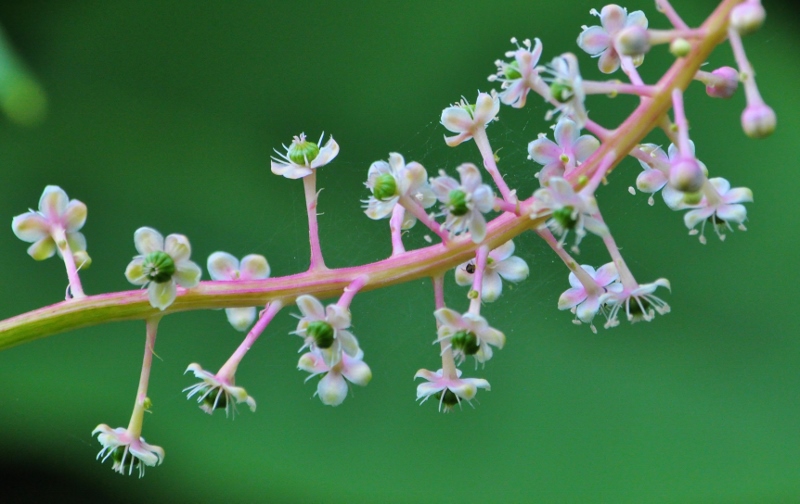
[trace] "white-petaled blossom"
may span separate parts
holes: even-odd
[[[191,249],[189,241],[184,235],[176,234],[169,234],[165,240],[159,232],[149,227],[144,227],[137,229],[134,235],[135,246],[140,255],[134,257],[126,269],[125,276],[132,284],[146,286],[151,306],[163,310],[170,306],[175,299],[177,294],[176,284],[188,289],[196,286],[199,282],[202,273],[200,267],[189,259],[191,254]]]
[[[494,302],[502,294],[502,279],[513,282],[523,281],[529,274],[529,268],[526,262],[521,258],[513,255],[515,248],[513,241],[509,241],[491,251],[488,256],[481,284],[481,300],[487,302]],[[455,269],[455,281],[461,286],[472,285],[475,265],[474,260],[462,264]]]
[[[269,264],[264,256],[256,254],[247,255],[240,261],[234,256],[226,252],[217,251],[211,254],[207,261],[207,269],[212,279],[218,281],[236,281],[255,280],[268,278],[271,272]],[[239,331],[245,331],[254,321],[257,315],[257,309],[253,307],[244,307],[240,308],[226,308],[225,313],[230,324]]]
[[[322,356],[326,365],[333,367],[341,360],[343,352],[351,357],[356,357],[360,351],[357,339],[348,329],[351,322],[351,315],[349,310],[336,304],[332,304],[325,307],[314,297],[310,295],[302,295],[297,298],[296,303],[302,313],[297,328],[293,333],[305,339],[300,351],[308,347],[313,352],[319,352]]]
[[[560,56],[555,57],[544,70],[551,75],[544,79],[550,83],[550,93],[552,98],[559,103],[555,110],[548,111],[545,119],[550,120],[556,112],[573,120],[579,129],[583,128],[588,118],[584,103],[585,99],[585,93],[577,59],[573,53],[566,53]]]
[[[558,301],[558,309],[563,310],[570,309],[576,317],[575,322],[591,324],[592,330],[596,332],[592,321],[601,307],[600,297],[606,292],[606,288],[618,279],[618,273],[614,263],[610,262],[595,270],[592,266],[586,265],[580,266],[594,281],[601,290],[593,293],[593,289],[588,290],[573,272],[569,273],[569,282],[571,287],[561,294]]]
[[[79,231],[85,223],[87,216],[87,208],[85,204],[75,199],[70,200],[64,190],[54,185],[48,185],[44,190],[39,201],[38,211],[31,210],[12,218],[12,229],[15,235],[21,240],[32,244],[26,251],[34,260],[43,260],[53,256],[57,251],[61,254],[57,247],[56,240],[66,240],[73,254],[86,250],[87,245],[84,235]]]
[[[162,463],[166,452],[160,447],[146,443],[143,437],[133,437],[126,429],[121,427],[114,429],[105,424],[100,424],[92,431],[92,435],[97,434],[98,440],[103,447],[96,458],[102,458],[102,463],[111,456],[113,463],[112,469],[118,473],[131,475],[136,468],[140,478],[144,475],[145,466],[155,466]]]
[[[472,138],[478,129],[482,129],[496,117],[499,111],[500,102],[497,94],[493,89],[491,93],[479,93],[475,104],[469,104],[464,97],[460,102],[443,110],[441,117],[441,124],[448,130],[458,135],[445,138],[447,145],[453,147]]]
[[[421,368],[413,378],[423,378],[428,381],[417,385],[417,399],[423,403],[433,396],[439,401],[439,411],[449,412],[456,404],[460,406],[462,399],[471,404],[471,400],[475,397],[479,388],[490,390],[490,385],[487,380],[474,378],[460,378],[461,370],[456,370],[457,378],[451,378],[445,377],[442,368],[435,372]]]
[[[437,198],[442,204],[442,215],[446,216],[443,229],[448,230],[451,236],[456,235],[468,230],[472,234],[472,242],[479,243],[484,239],[486,232],[486,221],[483,214],[493,209],[494,203],[494,193],[488,185],[482,183],[480,172],[475,165],[467,163],[457,167],[461,179],[461,183],[446,175],[444,171],[440,171],[440,176],[431,179],[432,188]]]
[[[496,59],[497,72],[489,77],[489,81],[500,81],[502,90],[499,94],[500,101],[515,108],[521,108],[525,106],[527,94],[532,89],[547,97],[548,87],[539,74],[538,64],[542,51],[542,42],[536,37],[533,48],[530,39],[523,40],[523,47],[519,46],[516,38],[512,38],[511,43],[516,44],[518,48],[514,51],[509,51],[504,54],[508,58],[515,58],[510,62]]]
[[[372,374],[368,365],[363,362],[363,351],[359,351],[353,358],[344,352],[339,362],[332,366],[326,364],[324,358],[318,351],[304,353],[300,358],[298,364],[298,369],[311,373],[306,381],[320,374],[325,374],[319,381],[316,394],[325,405],[337,406],[343,402],[348,392],[348,382],[361,386],[366,386],[372,378]]]
[[[596,138],[588,134],[579,136],[580,130],[575,122],[563,116],[555,125],[554,136],[555,142],[547,138],[544,133],[539,134],[538,138],[528,144],[529,159],[544,166],[536,175],[542,186],[547,185],[549,179],[555,176],[563,177],[566,171],[573,169],[582,164],[593,152],[599,148],[600,143]]]
[[[608,74],[615,72],[620,67],[620,56],[616,47],[616,37],[623,29],[634,26],[646,30],[648,26],[648,21],[643,11],[635,11],[628,14],[626,9],[617,5],[610,4],[603,7],[599,13],[596,9],[591,9],[590,14],[600,17],[601,26],[582,26],[583,30],[577,40],[579,47],[592,56],[599,58],[598,65],[601,72]],[[640,65],[644,58],[643,54],[635,56],[633,61],[636,66]]]
[[[680,159],[680,153],[676,145],[670,143],[667,154],[660,146],[653,144],[641,144],[639,149],[650,156],[648,161],[639,160],[643,170],[637,177],[636,186],[640,191],[652,194],[661,190],[663,199],[669,208],[677,210],[689,207],[684,201],[685,193],[674,188],[668,184],[670,167]],[[692,156],[694,156],[694,144],[690,139],[689,144]],[[701,168],[707,174],[707,169],[703,163],[698,161]],[[654,200],[652,196],[647,199],[650,205],[654,205]]]
[[[575,243],[572,250],[576,250],[587,230],[600,236],[606,235],[609,231],[605,224],[592,216],[598,212],[597,204],[594,197],[586,195],[581,192],[576,193],[568,181],[559,177],[552,177],[547,187],[540,188],[534,194],[534,201],[532,206],[531,219],[536,218],[545,213],[550,213],[551,217],[546,221],[546,225],[559,237],[559,246],[563,245],[569,232],[572,231],[575,235]]]
[[[454,356],[460,364],[469,355],[475,356],[476,362],[484,363],[493,356],[491,345],[500,349],[504,346],[506,338],[502,332],[489,326],[488,321],[479,315],[468,312],[462,315],[454,310],[447,308],[440,308],[433,313],[438,321],[438,338],[435,343],[446,341]]]
[[[402,197],[407,197],[416,202],[424,208],[428,208],[436,202],[436,198],[427,180],[427,172],[421,164],[414,162],[407,164],[399,153],[390,153],[388,163],[384,160],[373,162],[369,169],[366,185],[372,192],[372,196],[366,201],[365,212],[368,217],[375,220],[389,216]],[[408,229],[416,223],[416,218],[409,212],[404,220],[403,229]]]
[[[231,381],[220,377],[210,372],[203,370],[199,364],[192,362],[184,373],[191,372],[202,381],[186,388],[182,392],[188,392],[187,399],[198,395],[197,401],[200,405],[199,407],[208,414],[212,414],[216,409],[224,409],[227,417],[231,410],[235,413],[236,407],[232,400],[238,403],[246,403],[252,412],[256,410],[256,401],[248,395],[244,388],[235,386]]]
[[[656,313],[663,315],[670,311],[670,305],[652,293],[660,286],[670,289],[670,284],[667,279],[661,278],[652,283],[639,285],[632,289],[625,288],[621,283],[613,283],[607,286],[607,292],[600,297],[600,303],[608,306],[607,320],[603,327],[608,328],[619,325],[618,316],[619,312],[622,308],[628,320],[632,323],[644,320],[649,321],[653,319]]]
[[[283,176],[290,179],[296,179],[305,177],[311,174],[313,170],[329,163],[335,158],[339,151],[339,147],[332,137],[322,147],[323,132],[317,144],[307,141],[305,134],[301,132],[300,136],[295,136],[290,146],[282,145],[286,152],[282,153],[275,149],[279,157],[273,157],[271,163],[271,169],[274,174]]]
[[[729,182],[723,178],[712,178],[707,181],[716,193],[709,197],[707,191],[698,205],[684,215],[684,222],[690,230],[690,234],[698,234],[697,225],[701,224],[699,235],[700,242],[705,244],[704,230],[707,222],[711,223],[720,240],[725,240],[725,230],[732,230],[731,224],[737,224],[740,230],[746,230],[743,223],[746,219],[746,208],[741,203],[753,201],[753,194],[749,188],[743,187],[732,189]]]

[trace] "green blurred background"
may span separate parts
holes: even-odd
[[[747,140],[738,125],[743,93],[728,101],[709,100],[698,83],[686,95],[698,155],[713,174],[754,189],[747,233],[735,232],[722,244],[710,233],[707,247],[688,235],[680,215],[626,192],[640,170],[634,160],[624,162],[598,197],[619,244],[640,282],[670,278],[672,313],[651,322],[593,334],[555,306],[559,294],[568,287],[566,270],[532,234],[519,237],[516,249],[531,267],[531,276],[483,311],[508,337],[508,345],[477,374],[491,381],[492,392],[480,392],[476,406],[442,416],[433,403],[415,404],[414,372],[420,368],[438,368],[430,282],[420,281],[358,296],[353,304],[354,326],[375,377],[367,388],[356,388],[342,406],[332,409],[311,398],[316,386],[295,369],[300,344],[289,309],[280,314],[241,365],[237,379],[259,403],[256,415],[243,408],[234,421],[204,414],[180,392],[195,380],[181,374],[191,361],[216,370],[240,341],[221,312],[180,313],[162,321],[150,391],[154,406],[145,423],[145,439],[166,449],[165,463],[140,479],[119,476],[93,459],[101,446],[89,433],[98,424],[127,425],[141,363],[145,324],[131,322],[90,328],[41,340],[0,353],[0,478],[4,502],[136,501],[207,502],[462,502],[757,503],[800,502],[800,336],[797,305],[798,217],[786,192],[798,185],[798,23],[789,9],[767,2],[768,24],[745,42],[765,98],[779,114],[779,130],[766,141]],[[333,134],[342,148],[337,160],[319,173],[322,244],[329,266],[355,265],[387,256],[390,250],[386,221],[372,222],[360,210],[368,164],[395,150],[435,171],[480,160],[472,142],[451,150],[443,143],[440,110],[463,95],[473,100],[514,36],[542,38],[545,60],[576,47],[575,38],[599,2],[352,2],[32,1],[0,3],[0,20],[8,39],[48,93],[48,117],[30,129],[0,119],[0,214],[8,219],[36,205],[45,184],[57,184],[90,207],[85,231],[94,263],[81,277],[89,294],[130,288],[122,274],[133,253],[132,232],[142,225],[189,235],[199,264],[214,250],[266,254],[275,276],[304,270],[308,257],[302,184],[273,176],[268,169],[271,151],[303,130],[316,140],[322,130]],[[66,283],[60,262],[34,263],[9,228],[0,240],[3,290],[0,319],[62,300]],[[505,109],[488,131],[511,185],[527,196],[536,186],[525,146],[546,128],[544,103],[534,97],[524,111]],[[588,104],[594,119],[615,126],[636,101],[595,97]],[[714,1],[674,2],[687,21],[697,23],[713,9]],[[641,72],[652,81],[670,61],[661,46],[650,53]],[[582,248],[581,260],[596,265],[607,260],[597,240],[589,237]],[[653,28],[668,26],[649,0],[627,4],[629,10],[644,9]],[[465,292],[448,277],[447,297],[453,308],[466,308]],[[714,54],[708,68],[734,63],[725,45]],[[601,77],[593,61],[581,55],[585,78]],[[410,244],[425,244],[416,229]]]

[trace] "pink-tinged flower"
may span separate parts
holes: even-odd
[[[254,413],[256,406],[255,400],[241,387],[234,386],[232,381],[203,370],[199,364],[193,363],[188,366],[186,373],[190,371],[194,373],[195,377],[202,381],[184,389],[183,392],[188,392],[187,399],[198,395],[197,401],[200,405],[199,408],[211,415],[216,409],[224,409],[227,417],[232,410],[235,415],[236,409],[233,399],[237,403],[245,402]]]
[[[591,324],[592,329],[596,332],[592,321],[601,307],[600,296],[606,292],[606,288],[618,279],[618,273],[614,263],[610,262],[595,270],[592,266],[586,265],[580,266],[594,281],[600,290],[596,291],[592,288],[588,289],[582,284],[574,273],[569,273],[569,281],[571,288],[562,293],[558,301],[558,306],[560,310],[570,309],[576,317],[575,322]]]
[[[514,242],[510,240],[504,244],[492,250],[488,256],[481,285],[481,300],[487,302],[493,302],[502,294],[502,279],[513,282],[523,281],[529,274],[529,268],[526,262],[519,257],[513,255],[515,249]],[[473,260],[458,266],[455,271],[455,278],[458,285],[463,286],[472,285],[475,265]]]
[[[240,261],[230,253],[218,251],[211,254],[207,261],[207,269],[212,279],[218,281],[239,281],[263,279],[268,278],[271,272],[269,264],[264,256],[256,254],[247,255]],[[244,307],[240,308],[226,308],[225,310],[229,323],[237,330],[244,331],[253,323],[257,315],[257,309],[253,307]]]
[[[271,163],[271,169],[274,174],[283,176],[290,179],[297,179],[310,175],[312,171],[331,162],[339,152],[339,146],[331,136],[323,148],[322,143],[324,132],[321,136],[317,144],[307,141],[305,134],[301,132],[300,136],[295,136],[290,146],[282,145],[286,152],[285,154],[275,150],[279,157],[273,157]]]
[[[456,235],[468,230],[472,234],[472,242],[479,243],[484,239],[486,232],[486,221],[483,214],[493,209],[494,203],[494,195],[492,189],[487,185],[482,183],[480,172],[474,164],[466,163],[457,168],[461,178],[461,183],[446,175],[444,171],[440,171],[440,177],[430,179],[434,194],[442,204],[442,215],[447,216],[442,228],[448,230],[451,236]]]
[[[530,217],[534,219],[548,212],[551,216],[545,223],[553,232],[559,236],[559,246],[562,246],[569,232],[571,231],[576,235],[573,250],[576,250],[587,230],[600,236],[606,235],[609,231],[605,224],[592,216],[598,212],[597,204],[595,198],[580,192],[576,193],[568,181],[559,177],[551,177],[548,186],[538,189],[534,194],[534,200]]]
[[[359,354],[360,350],[356,337],[346,329],[350,328],[351,316],[349,310],[336,304],[332,304],[325,307],[314,297],[310,295],[302,295],[297,298],[296,303],[302,313],[297,328],[293,333],[305,339],[300,351],[308,347],[313,352],[320,352],[327,366],[333,367],[341,360],[343,353],[355,358]]]
[[[628,14],[626,9],[614,4],[610,4],[603,7],[600,13],[595,9],[590,10],[591,15],[599,16],[602,26],[584,26],[582,31],[577,40],[579,47],[592,56],[599,58],[598,65],[601,72],[608,74],[612,73],[620,67],[620,56],[615,46],[617,36],[623,29],[635,26],[645,30],[648,26],[648,20],[642,11],[636,11]],[[634,58],[634,63],[638,66],[643,60],[643,55]]]
[[[554,58],[545,70],[551,76],[544,79],[550,83],[550,96],[559,103],[555,110],[548,111],[545,117],[549,121],[556,112],[573,120],[579,129],[583,128],[588,119],[588,115],[584,105],[585,95],[577,59],[573,53],[567,53]]]
[[[555,126],[554,134],[555,142],[547,138],[544,133],[539,134],[538,138],[528,144],[529,159],[544,166],[536,175],[539,179],[541,185],[545,186],[553,176],[563,177],[566,171],[572,170],[584,162],[594,151],[598,149],[600,144],[597,139],[590,135],[579,136],[580,131],[575,122],[563,116]]]
[[[368,179],[365,185],[372,191],[372,196],[366,201],[365,212],[368,217],[375,220],[389,216],[402,197],[408,197],[424,208],[428,208],[436,202],[436,198],[427,180],[427,173],[424,167],[415,161],[405,165],[403,157],[397,153],[390,153],[388,162],[380,160],[375,162],[369,167]],[[404,230],[412,227],[416,221],[415,217],[409,213],[404,223]]]
[[[319,352],[309,352],[302,355],[298,363],[298,369],[311,373],[306,381],[317,375],[325,373],[318,383],[316,394],[325,405],[337,406],[343,402],[348,392],[347,382],[361,386],[366,386],[372,378],[372,374],[368,365],[363,362],[363,351],[359,351],[356,355],[352,357],[344,353],[340,361],[330,367]]]
[[[140,255],[134,257],[125,272],[126,277],[132,284],[146,286],[151,306],[163,310],[170,306],[175,299],[177,294],[176,284],[188,289],[196,286],[199,282],[202,273],[200,267],[190,260],[191,248],[189,241],[184,235],[176,234],[169,234],[165,240],[159,232],[149,227],[142,227],[137,230],[134,235],[135,246]]]
[[[676,145],[670,144],[666,154],[660,146],[653,144],[643,144],[638,147],[650,156],[648,161],[639,160],[643,170],[637,178],[636,185],[640,191],[653,194],[661,190],[663,198],[668,207],[674,210],[678,210],[689,207],[684,201],[685,193],[668,185],[670,168],[680,161],[681,155]],[[694,156],[695,148],[694,143],[690,139],[689,143],[691,155]],[[703,163],[698,160],[701,169],[707,174],[707,169]],[[655,202],[651,195],[647,202],[652,206]]]
[[[640,285],[632,289],[625,288],[621,283],[614,283],[607,286],[607,292],[600,297],[600,303],[608,306],[607,321],[604,325],[605,329],[619,325],[618,313],[624,306],[624,312],[628,320],[632,323],[644,320],[649,321],[653,319],[656,313],[663,315],[670,311],[669,305],[653,293],[659,286],[670,289],[670,284],[667,279],[661,278],[652,283]]]
[[[87,208],[85,204],[77,200],[70,200],[64,190],[54,185],[48,185],[44,190],[40,198],[38,211],[31,210],[12,218],[12,229],[15,235],[23,241],[32,243],[27,252],[34,260],[43,260],[53,256],[57,251],[61,254],[57,247],[56,240],[66,240],[73,255],[86,249],[87,245],[84,235],[79,231],[85,223],[87,215]]]
[[[487,321],[483,317],[469,312],[462,315],[450,308],[442,308],[435,311],[434,314],[438,322],[438,338],[435,342],[447,341],[456,359],[461,363],[469,355],[475,356],[476,362],[483,363],[491,358],[493,354],[491,345],[500,349],[504,346],[506,338],[502,332],[489,326]]]
[[[496,59],[497,72],[489,77],[489,81],[500,81],[502,90],[499,95],[500,101],[515,108],[521,108],[525,106],[527,94],[530,90],[534,90],[547,97],[548,87],[539,74],[538,62],[542,52],[542,43],[537,37],[533,48],[530,39],[523,40],[524,47],[520,47],[516,38],[512,38],[511,42],[517,45],[517,50],[504,53],[507,58],[515,58],[510,62]]]
[[[456,370],[457,378],[450,378],[443,376],[443,369],[433,372],[425,369],[421,369],[415,374],[414,379],[421,377],[428,381],[417,386],[417,399],[423,403],[433,396],[439,401],[439,411],[449,412],[457,403],[460,407],[462,398],[471,404],[471,400],[475,397],[479,388],[490,390],[490,383],[484,379],[469,378],[461,379],[461,370]]]
[[[753,201],[753,194],[749,188],[743,187],[731,189],[729,182],[723,178],[712,178],[708,181],[713,191],[706,190],[702,199],[698,205],[684,215],[684,222],[692,235],[697,234],[696,225],[701,224],[699,240],[705,245],[704,229],[707,222],[711,223],[720,240],[725,240],[725,230],[732,230],[731,224],[737,224],[740,230],[746,230],[743,223],[746,219],[746,208],[741,203]]]
[[[92,431],[92,435],[97,434],[98,440],[103,447],[96,458],[102,458],[103,463],[111,456],[113,463],[112,469],[117,473],[132,475],[134,468],[138,470],[140,479],[144,474],[146,466],[155,466],[162,463],[166,452],[160,447],[146,443],[144,438],[133,436],[124,428],[111,429],[107,424],[100,424]]]
[[[499,111],[500,102],[496,92],[492,90],[491,94],[479,93],[475,104],[469,104],[464,97],[460,102],[443,110],[440,123],[448,130],[458,135],[450,137],[445,136],[446,145],[453,147],[472,138],[478,129],[484,129],[486,125],[496,118]]]

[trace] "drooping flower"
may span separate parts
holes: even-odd
[[[593,197],[580,192],[576,193],[568,181],[559,177],[551,177],[548,186],[538,189],[534,194],[534,201],[532,206],[531,219],[536,218],[545,213],[550,213],[551,217],[546,221],[546,225],[559,236],[559,246],[563,245],[569,232],[572,231],[575,235],[575,243],[572,250],[576,250],[587,230],[602,237],[609,232],[607,226],[593,216],[598,210],[596,201]]]
[[[545,134],[539,134],[538,138],[528,144],[529,159],[543,166],[542,170],[536,174],[542,186],[546,185],[552,176],[563,177],[566,171],[573,169],[583,163],[601,145],[595,137],[588,135],[579,136],[580,131],[575,122],[563,116],[556,124],[554,132],[555,142],[547,138]]]
[[[230,253],[218,251],[211,254],[207,261],[207,269],[212,279],[218,281],[238,281],[264,279],[269,277],[271,271],[268,262],[264,256],[256,254],[247,255],[240,261]],[[253,323],[257,315],[257,309],[253,307],[244,307],[240,308],[226,308],[225,310],[229,323],[237,330],[244,331]]]
[[[490,384],[486,379],[467,378],[461,379],[461,370],[456,370],[457,378],[451,378],[445,377],[442,368],[435,372],[424,369],[420,369],[415,375],[415,379],[421,377],[428,381],[417,385],[417,399],[423,403],[433,396],[439,401],[439,411],[449,412],[457,403],[460,407],[462,399],[471,404],[471,400],[475,397],[479,388],[490,390]]]
[[[720,241],[725,239],[725,230],[732,230],[731,224],[737,224],[740,230],[746,230],[743,223],[746,219],[746,208],[741,203],[753,201],[753,194],[749,188],[743,187],[731,189],[729,182],[723,178],[712,178],[708,181],[713,191],[707,190],[699,204],[684,215],[684,221],[691,234],[698,234],[696,227],[700,224],[699,238],[701,243],[705,243],[704,230],[707,222],[711,223]]]
[[[645,153],[649,155],[649,161],[639,160],[643,170],[636,179],[636,186],[640,191],[653,194],[661,190],[663,199],[669,208],[676,210],[687,208],[687,204],[684,201],[685,193],[674,188],[668,184],[670,168],[680,159],[680,153],[676,145],[672,144],[668,147],[668,154],[660,146],[653,144],[643,144],[638,147]],[[689,144],[692,155],[694,155],[694,144],[690,139]],[[655,202],[651,195],[647,202],[652,206]],[[707,171],[704,165],[698,161],[702,170]]]
[[[440,171],[440,177],[430,179],[433,191],[438,199],[442,204],[442,215],[447,216],[442,228],[448,230],[451,236],[456,235],[468,230],[472,234],[472,242],[479,243],[484,239],[486,232],[486,221],[483,215],[494,207],[494,195],[492,189],[487,185],[482,183],[480,172],[474,164],[466,163],[457,168],[460,175],[461,183]]]
[[[648,21],[643,11],[635,11],[629,14],[625,8],[612,4],[603,7],[599,13],[596,9],[591,9],[590,14],[600,17],[601,26],[583,26],[583,30],[577,40],[579,47],[592,56],[598,58],[598,66],[601,72],[608,74],[615,72],[620,67],[620,56],[615,46],[617,37],[622,30],[631,27],[637,27],[646,30],[648,26]],[[640,65],[644,58],[643,54],[633,59],[635,66]]]
[[[523,40],[523,47],[519,46],[516,38],[512,38],[511,42],[517,45],[517,50],[504,53],[507,58],[515,58],[510,62],[496,59],[497,72],[489,77],[489,81],[500,81],[502,90],[499,95],[500,101],[515,108],[521,108],[525,106],[527,94],[531,90],[535,90],[546,97],[548,87],[539,74],[538,62],[542,52],[542,43],[537,37],[533,48],[530,39]]]
[[[592,279],[601,290],[595,292],[593,288],[587,289],[572,271],[569,275],[569,281],[571,288],[562,293],[558,301],[558,306],[560,310],[570,309],[576,316],[576,323],[588,323],[595,330],[592,321],[601,307],[600,297],[606,292],[606,288],[618,279],[618,273],[614,263],[610,262],[595,270],[592,266],[586,265],[580,266]]]
[[[348,392],[348,382],[361,386],[366,386],[372,378],[372,374],[368,365],[363,362],[363,351],[359,350],[355,356],[351,357],[347,353],[343,353],[340,361],[332,366],[327,365],[320,351],[314,351],[303,354],[299,359],[298,368],[312,374],[305,380],[307,381],[313,377],[324,373],[318,384],[316,394],[325,405],[337,406],[343,402]]]
[[[573,53],[566,53],[554,58],[544,70],[551,75],[543,80],[550,83],[550,96],[559,103],[555,110],[548,111],[545,119],[550,120],[556,112],[573,120],[579,129],[583,128],[588,118],[584,103],[585,99],[585,93],[577,59]]]
[[[348,329],[351,322],[351,315],[349,310],[336,304],[332,304],[325,307],[314,297],[310,295],[302,295],[297,298],[296,303],[302,314],[296,330],[292,333],[304,338],[304,344],[299,351],[308,348],[313,352],[318,351],[327,366],[334,367],[341,359],[343,353],[355,358],[359,354],[360,350],[357,339]]]
[[[475,104],[469,104],[464,97],[460,102],[443,110],[440,123],[448,130],[458,135],[450,137],[445,136],[445,140],[448,146],[454,147],[474,137],[477,130],[482,129],[496,117],[499,111],[500,103],[497,93],[493,90],[490,94],[480,92]]]
[[[475,356],[476,362],[483,363],[491,358],[493,354],[491,345],[501,349],[505,343],[505,335],[500,331],[489,326],[485,318],[469,312],[462,315],[454,310],[447,308],[441,308],[433,312],[439,324],[438,333],[438,338],[435,342],[447,341],[455,357],[460,363],[469,355]]]
[[[111,456],[113,463],[112,469],[117,473],[132,475],[134,468],[138,471],[140,479],[144,474],[146,466],[155,466],[162,463],[165,455],[164,451],[161,447],[149,444],[141,437],[133,436],[124,428],[111,429],[107,424],[100,424],[93,430],[92,435],[97,434],[98,440],[103,446],[97,457],[99,460],[102,456],[102,463]]]
[[[152,228],[142,227],[137,230],[134,235],[135,246],[140,255],[134,257],[125,272],[127,279],[135,285],[141,285],[147,288],[151,306],[163,310],[172,304],[177,294],[176,284],[188,289],[198,285],[202,273],[200,267],[190,260],[191,249],[189,241],[184,235],[176,234],[169,234],[165,240],[159,232]]]
[[[639,285],[631,289],[624,287],[622,283],[613,283],[607,286],[607,292],[600,297],[600,303],[608,306],[607,321],[604,325],[605,329],[619,325],[618,316],[619,312],[624,306],[624,312],[628,320],[632,323],[644,320],[649,321],[653,319],[656,313],[663,315],[670,311],[669,305],[653,293],[659,286],[670,289],[670,284],[667,279],[661,278],[652,283]]]
[[[244,388],[233,385],[232,381],[204,370],[196,363],[191,363],[185,372],[193,372],[195,376],[202,381],[184,389],[183,392],[188,392],[187,399],[198,395],[197,401],[200,405],[199,407],[208,414],[212,414],[216,409],[224,409],[227,417],[231,410],[236,411],[233,399],[237,403],[245,402],[254,413],[257,404],[254,399],[248,395]]]
[[[278,158],[273,157],[271,163],[271,169],[274,174],[283,176],[290,179],[297,179],[310,175],[312,171],[331,162],[339,152],[339,146],[331,136],[323,148],[322,143],[324,132],[320,137],[319,141],[315,144],[306,140],[306,135],[302,132],[299,136],[295,136],[290,146],[283,145],[286,153],[282,153],[275,149]]]
[[[390,153],[388,162],[380,160],[375,162],[369,167],[368,179],[365,185],[372,191],[372,196],[366,201],[365,212],[368,217],[375,220],[389,216],[402,197],[408,197],[424,208],[428,208],[436,202],[436,198],[427,180],[427,173],[424,167],[415,161],[405,165],[403,157],[397,153]],[[416,221],[415,217],[409,212],[404,220],[404,230],[412,227]]]
[[[54,185],[47,185],[44,190],[39,201],[38,211],[31,210],[12,218],[12,229],[15,235],[23,241],[32,243],[27,252],[34,260],[43,260],[53,256],[57,252],[61,254],[57,246],[57,240],[66,240],[73,255],[86,250],[87,246],[85,236],[79,231],[85,223],[87,215],[87,206],[79,200],[70,200],[64,190]]]
[[[523,281],[529,274],[529,268],[526,262],[521,258],[513,255],[515,249],[514,242],[510,240],[504,244],[492,250],[488,255],[481,286],[481,300],[487,302],[493,302],[502,294],[502,279],[513,282]],[[455,271],[455,278],[458,285],[467,286],[472,284],[475,265],[473,260],[458,266]]]

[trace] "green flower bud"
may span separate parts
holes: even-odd
[[[375,198],[381,201],[385,201],[397,195],[397,185],[395,179],[391,174],[386,173],[377,177],[373,189],[373,194]]]
[[[553,82],[550,87],[551,94],[554,99],[562,103],[569,101],[574,95],[573,88],[569,84],[557,82]]]
[[[77,251],[73,253],[73,258],[75,263],[78,268],[83,270],[87,269],[91,266],[92,262],[91,258],[86,251]]]
[[[475,355],[478,351],[480,347],[476,335],[470,332],[464,331],[458,331],[451,339],[451,344],[454,349],[462,351],[466,355]]]
[[[149,280],[158,283],[163,283],[169,281],[175,272],[175,265],[173,260],[170,255],[163,251],[155,251],[146,255],[144,259],[143,269],[144,273]]]
[[[334,329],[330,324],[324,321],[317,320],[309,323],[306,331],[308,336],[310,336],[314,341],[317,347],[323,349],[330,348],[334,342]]]
[[[676,57],[685,57],[690,53],[691,49],[691,44],[685,39],[680,37],[675,39],[670,43],[669,50],[672,55]]]
[[[566,229],[574,229],[578,222],[577,218],[573,216],[574,212],[574,208],[571,206],[566,206],[554,211],[552,215],[555,220],[561,228]]]
[[[319,147],[315,144],[306,140],[304,136],[299,139],[295,138],[292,144],[288,150],[287,157],[294,163],[298,165],[306,165],[311,163],[319,154]]]
[[[461,216],[466,215],[469,211],[467,204],[467,194],[463,190],[457,189],[449,192],[449,202],[448,209],[451,214],[455,216]]]
[[[520,71],[518,61],[514,60],[503,67],[503,72],[504,76],[509,80],[518,79],[522,77],[522,75]]]

